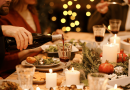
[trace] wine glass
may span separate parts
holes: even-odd
[[[105,32],[105,27],[102,25],[94,25],[93,28],[94,35],[95,37],[95,41],[97,42],[98,46],[99,49],[100,47],[100,43],[103,41]]]
[[[64,76],[65,74],[66,69],[67,71],[67,63],[70,59],[71,57],[72,45],[70,43],[66,43],[62,44],[64,43],[60,43],[57,45],[58,49],[58,55],[60,59],[60,60],[63,64],[64,65],[63,68],[63,72],[60,74]]]
[[[119,30],[120,30],[121,20],[117,19],[111,19],[109,20],[110,28],[111,32],[114,34],[118,34]]]

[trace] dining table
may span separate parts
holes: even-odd
[[[93,33],[81,32],[67,32],[69,33],[65,33],[67,37],[67,39],[75,39],[80,40],[78,39],[82,40],[86,40],[90,41],[95,42],[95,38]],[[46,87],[46,83],[42,83],[44,84],[33,84],[33,86],[34,90],[36,90],[37,87],[41,88],[39,89],[42,90],[48,90]],[[13,73],[9,76],[5,79],[7,80],[17,80],[17,73],[15,72]],[[121,31],[117,34],[120,36],[126,35],[130,35],[130,32],[125,31]],[[64,76],[62,76],[59,74],[63,71],[61,70],[55,72],[58,74],[57,78],[62,78],[63,77],[64,79]],[[105,33],[104,39],[108,37],[111,33]],[[42,72],[45,73],[47,72]]]

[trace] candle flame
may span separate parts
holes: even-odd
[[[117,37],[117,34],[116,34],[113,36]]]
[[[112,47],[112,43],[111,42],[110,47]]]
[[[114,87],[114,89],[117,89],[117,84],[115,84]]]
[[[41,90],[38,86],[36,89],[37,90]]]
[[[49,72],[52,73],[52,69],[49,69]]]
[[[72,71],[74,71],[74,68],[72,66]]]
[[[107,44],[109,44],[108,42]]]

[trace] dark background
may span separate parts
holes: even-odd
[[[80,32],[87,32],[87,26],[89,18],[91,15],[90,16],[86,16],[86,12],[91,12],[89,13],[93,14],[93,12],[97,9],[95,8],[97,3],[101,1],[99,0],[75,0],[77,1],[73,0],[38,0],[37,8],[39,16],[40,24],[41,24],[42,32],[44,32],[46,30],[50,29],[51,31],[52,32],[56,30],[57,29],[62,29],[62,27],[66,27],[69,26],[70,28],[70,23],[75,21],[76,19],[77,21],[78,20],[80,24],[77,26],[73,27],[72,26],[70,31],[72,31],[76,32],[76,28],[78,27],[80,28]],[[71,15],[64,16],[63,13],[63,11],[67,10],[66,11],[70,10],[77,13],[77,15],[74,20],[71,20],[70,17]],[[72,1],[74,3],[66,9],[63,8],[64,3],[65,4],[68,4],[68,1]],[[51,19],[54,15],[57,18],[56,21],[52,21]],[[66,19],[66,22],[65,23],[61,23],[61,19],[64,18]],[[76,4],[80,4],[81,6],[81,8],[79,9],[76,8]],[[89,9],[86,8],[86,5],[89,5],[87,4],[91,5],[91,8]]]

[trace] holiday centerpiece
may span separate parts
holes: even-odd
[[[125,56],[125,61],[116,63],[112,63],[107,61],[105,63],[101,63],[101,59],[100,55],[102,52],[103,51],[99,48],[96,48],[95,44],[93,43],[84,43],[82,46],[82,52],[83,58],[82,56],[82,61],[81,63],[77,62],[71,62],[73,63],[69,66],[70,68],[73,67],[78,70],[80,71],[81,75],[80,74],[81,78],[80,76],[81,83],[82,82],[86,85],[88,85],[87,79],[87,75],[90,73],[103,72],[108,74],[110,79],[114,79],[124,77],[128,75],[128,69],[129,55]],[[104,68],[105,65],[107,65],[107,68]]]

